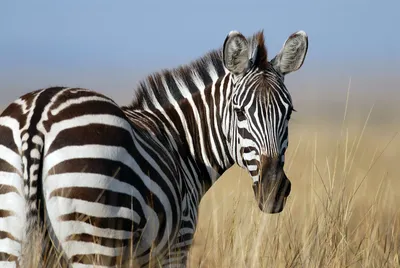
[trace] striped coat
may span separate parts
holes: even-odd
[[[140,86],[132,105],[120,107],[106,96],[86,89],[54,87],[29,93],[9,105],[0,118],[0,265],[11,267],[23,263],[21,243],[29,239],[31,232],[37,224],[43,224],[57,248],[61,250],[68,263],[74,267],[88,267],[95,264],[107,267],[127,262],[128,256],[134,257],[139,265],[184,266],[195,230],[198,208],[201,198],[223,172],[235,163],[244,163],[236,154],[236,149],[245,154],[246,149],[237,147],[236,138],[229,136],[233,120],[238,120],[232,105],[232,99],[242,87],[237,87],[246,76],[249,82],[252,76],[272,72],[273,82],[283,88],[283,75],[301,67],[307,48],[307,36],[301,31],[289,38],[280,54],[268,63],[262,34],[258,34],[246,41],[240,34],[230,34],[226,39],[223,50],[211,52],[201,59],[189,65],[149,76]],[[289,194],[285,187],[275,193],[277,197],[273,204],[283,206],[279,196]],[[252,67],[243,76],[239,72],[244,65]],[[250,57],[232,58],[242,54],[244,48]],[[260,196],[259,202],[268,202]],[[253,66],[246,64],[249,58]],[[301,46],[293,46],[297,41]]]

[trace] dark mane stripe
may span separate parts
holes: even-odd
[[[191,94],[204,89],[198,87],[195,82],[193,77],[200,79],[205,86],[212,84],[216,78],[225,75],[225,70],[222,61],[222,50],[215,50],[208,53],[204,56],[186,65],[183,65],[177,68],[165,70],[149,75],[147,78],[140,82],[135,91],[135,96],[133,101],[129,107],[133,109],[143,109],[152,110],[157,108],[154,104],[156,99],[161,107],[162,106],[172,103],[168,97],[169,94],[177,101],[186,97],[184,92],[188,92]]]
[[[200,58],[190,63],[176,68],[163,70],[152,74],[140,82],[135,91],[134,101],[129,105],[129,109],[140,109],[151,110],[158,109],[166,105],[171,104],[171,95],[176,102],[186,97],[204,89],[226,73],[223,63],[222,56],[222,48],[212,51]],[[252,50],[259,48],[264,48],[265,57],[268,57],[264,45],[264,39],[263,32],[261,31],[248,38],[249,43]],[[194,76],[200,80],[205,87],[199,88],[194,81]]]

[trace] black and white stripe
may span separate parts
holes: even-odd
[[[198,206],[203,195],[223,172],[236,163],[247,169],[253,177],[260,208],[268,212],[279,212],[283,206],[281,196],[287,197],[290,184],[283,171],[283,158],[287,143],[287,128],[292,105],[289,93],[283,83],[283,75],[301,68],[307,49],[307,37],[303,31],[290,36],[280,53],[272,61],[268,61],[262,32],[248,39],[236,31],[227,36],[222,51],[214,51],[190,65],[150,76],[140,84],[135,100],[130,106],[119,107],[110,99],[96,92],[78,88],[50,88],[27,94],[10,105],[0,117],[0,263],[4,267],[15,267],[20,261],[22,251],[21,244],[38,221],[45,218],[50,235],[72,267],[90,267],[94,264],[110,267],[127,261],[132,254],[140,266],[158,265],[178,267],[185,266],[188,251],[192,242],[197,220]],[[272,201],[264,199],[264,195],[272,193],[275,197]]]

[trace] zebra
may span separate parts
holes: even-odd
[[[284,84],[284,77],[302,66],[308,50],[308,36],[303,30],[290,35],[277,55],[269,62],[262,31],[247,39],[240,32],[232,31],[227,36],[222,47],[187,65],[153,74],[140,83],[132,104],[120,107],[111,99],[97,92],[81,88],[52,87],[28,93],[10,104],[0,117],[0,267],[23,267],[23,241],[27,241],[36,225],[43,225],[70,267],[113,267],[120,264],[129,264],[131,256],[138,267],[185,267],[190,247],[192,243],[198,217],[198,208],[202,197],[224,171],[236,164],[248,171],[253,180],[253,190],[260,210],[266,213],[280,213],[291,190],[291,184],[284,171],[285,153],[288,143],[288,123],[294,108],[290,94]]]

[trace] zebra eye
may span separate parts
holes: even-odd
[[[249,59],[249,65],[251,68],[254,64],[254,63],[253,59]]]
[[[235,111],[237,115],[239,121],[247,120],[246,119],[246,117],[243,110],[238,108],[239,109],[235,109]]]

